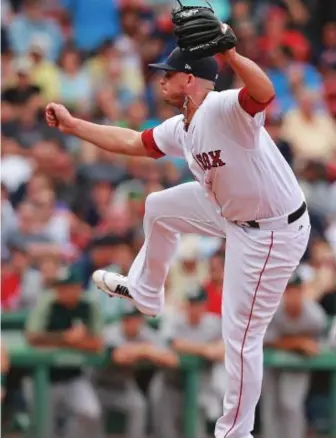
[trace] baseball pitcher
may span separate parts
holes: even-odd
[[[168,155],[185,158],[196,181],[148,195],[144,220],[145,242],[134,262],[127,277],[103,271],[96,271],[93,275],[94,282],[106,293],[133,301],[139,310],[148,315],[159,315],[164,305],[164,283],[178,246],[181,233],[195,233],[226,238],[226,250],[222,320],[223,337],[225,342],[227,383],[222,415],[218,420],[215,432],[216,438],[250,438],[253,427],[255,407],[260,396],[263,370],[263,340],[266,329],[276,310],[287,282],[306,249],[310,231],[310,223],[304,196],[291,169],[264,128],[265,110],[274,98],[274,89],[270,80],[254,62],[238,54],[235,48],[236,38],[230,27],[220,22],[209,7],[179,7],[171,12],[178,46],[164,63],[151,66],[164,72],[161,81],[162,94],[166,102],[178,108],[181,114],[167,120],[155,128],[140,132],[118,127],[102,126],[72,117],[64,106],[51,102],[46,109],[46,119],[49,125],[94,144],[113,153],[158,158]],[[214,54],[219,54],[240,78],[244,87],[215,93],[214,86],[218,72]]]

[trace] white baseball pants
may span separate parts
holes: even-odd
[[[299,263],[307,245],[310,229],[309,217],[307,213],[291,225],[277,224],[273,221],[272,230],[256,229],[239,226],[223,218],[220,214],[215,203],[207,198],[203,188],[196,181],[148,195],[144,220],[145,241],[129,272],[128,287],[135,300],[150,313],[158,314],[162,311],[164,303],[164,284],[173,258],[177,250],[181,233],[195,233],[206,235],[226,237],[226,252],[223,290],[222,323],[226,354],[225,362],[227,378],[223,414],[216,423],[215,438],[250,438],[254,423],[255,408],[260,396],[263,370],[263,340],[266,329],[275,312],[290,276]]]

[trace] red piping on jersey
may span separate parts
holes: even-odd
[[[232,426],[230,428],[225,435],[224,438],[227,438],[228,434],[232,431],[236,424],[238,418],[241,402],[243,391],[244,366],[244,348],[248,332],[252,318],[254,307],[256,301],[257,295],[258,290],[261,283],[262,276],[265,270],[270,257],[271,252],[273,245],[273,237],[274,233],[272,230],[271,235],[271,241],[269,247],[268,253],[263,267],[260,272],[258,282],[254,294],[252,301],[251,308],[247,325],[245,331],[241,347],[240,356],[241,371],[240,386],[238,403],[236,412]]]
[[[144,146],[146,150],[148,156],[156,159],[165,156],[165,154],[160,150],[155,141],[153,132],[153,128],[145,130],[141,133],[141,138]]]
[[[243,87],[239,92],[238,96],[238,100],[240,105],[245,111],[246,112],[252,116],[254,116],[259,112],[264,111],[267,107],[273,100],[275,96],[273,96],[266,102],[259,102],[254,99],[249,93],[246,87]]]

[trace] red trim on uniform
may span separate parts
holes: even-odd
[[[275,96],[274,96],[266,102],[257,102],[249,93],[246,87],[244,87],[239,91],[238,100],[240,105],[246,112],[252,116],[253,116],[257,113],[262,111],[266,109],[268,105],[272,102]]]
[[[153,128],[145,130],[141,133],[141,138],[144,146],[146,150],[148,156],[156,159],[165,156],[165,154],[160,150],[155,141],[153,132]]]
[[[234,420],[232,425],[223,438],[226,438],[231,431],[232,431],[236,424],[238,418],[241,402],[243,391],[244,366],[244,348],[248,332],[252,318],[253,312],[258,290],[261,283],[262,276],[265,270],[270,257],[271,252],[273,245],[273,237],[274,233],[272,230],[271,235],[271,241],[269,247],[268,253],[263,267],[260,272],[258,282],[254,294],[252,302],[248,322],[245,331],[241,347],[240,355],[241,373],[241,377],[239,395],[238,403],[236,412]]]

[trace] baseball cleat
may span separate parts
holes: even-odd
[[[125,299],[133,303],[137,308],[141,312],[148,316],[154,317],[155,315],[149,313],[140,306],[134,299],[130,293],[127,284],[127,277],[117,273],[113,273],[103,270],[98,270],[93,273],[92,278],[98,289],[99,289],[111,297],[117,297]]]
[[[94,272],[92,277],[94,282],[98,288],[108,295],[113,297],[114,296],[126,299],[134,303],[134,299],[130,294],[126,284],[127,282],[127,277],[116,273],[112,273],[107,271],[102,270],[98,270]]]

